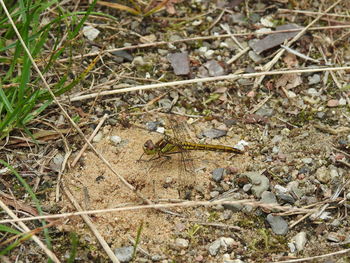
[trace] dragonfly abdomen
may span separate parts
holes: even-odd
[[[201,144],[186,142],[181,142],[181,147],[185,150],[196,150],[211,151],[224,152],[239,153],[243,153],[240,150],[229,146],[218,145],[206,144]]]

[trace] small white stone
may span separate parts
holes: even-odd
[[[213,56],[215,52],[214,50],[210,50],[206,51],[204,55],[207,59],[211,59]]]
[[[307,241],[307,239],[306,232],[300,232],[296,235],[295,235],[293,239],[294,239],[295,245],[296,248],[299,252],[303,250]]]
[[[90,40],[91,41],[92,41],[99,35],[100,31],[97,29],[91,26],[84,26],[82,30],[83,30],[83,32],[84,36]]]
[[[295,93],[292,91],[288,91],[288,97],[291,98],[295,98],[297,96],[296,93]]]
[[[347,104],[347,103],[346,99],[342,98],[340,98],[339,101],[339,105],[343,106]]]
[[[204,46],[202,48],[201,46],[198,50],[198,54],[200,55],[204,55],[208,50],[208,48]]]
[[[189,241],[185,239],[181,238],[177,238],[175,241],[175,245],[177,248],[184,249],[188,247],[189,245]]]
[[[109,138],[111,142],[115,145],[118,145],[122,140],[120,136],[114,135],[116,136],[110,136],[110,138]]]
[[[202,22],[201,20],[196,20],[192,22],[193,27],[194,26],[197,26],[203,23]]]
[[[268,27],[273,27],[274,25],[273,21],[272,23],[273,18],[270,14],[269,16],[263,17],[260,19],[260,22],[263,26]]]

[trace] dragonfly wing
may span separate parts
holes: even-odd
[[[193,158],[188,150],[183,147],[182,142],[189,137],[185,124],[183,122],[181,123],[174,119],[169,119],[169,125],[172,130],[173,134],[173,142],[172,143],[176,144],[179,150],[178,159],[179,174],[178,178],[179,192],[181,198],[187,199],[191,199],[193,189],[196,183],[196,175],[194,165]]]

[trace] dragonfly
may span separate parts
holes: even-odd
[[[155,142],[150,139],[145,142],[143,146],[143,151],[145,155],[151,156],[151,160],[157,159],[163,157],[169,157],[173,154],[180,154],[180,165],[179,163],[180,171],[180,187],[179,192],[185,192],[179,195],[186,199],[190,199],[190,193],[192,188],[195,183],[195,175],[193,163],[189,151],[206,151],[225,152],[237,154],[241,154],[245,153],[241,150],[230,146],[219,145],[215,144],[208,144],[196,143],[180,139],[181,138],[186,138],[187,136],[183,134],[183,129],[180,124],[172,128],[174,136],[172,136],[165,134],[163,138]]]

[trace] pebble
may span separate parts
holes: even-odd
[[[215,256],[218,254],[220,247],[221,244],[220,239],[215,240],[211,245],[210,245],[208,250],[209,250],[210,255]]]
[[[237,14],[232,14],[230,17],[231,22],[234,24],[242,25],[247,24],[247,20],[248,21],[244,15],[240,13],[235,13]]]
[[[235,241],[233,238],[227,237],[220,237],[220,238],[215,240],[209,247],[209,252],[212,256],[216,256],[221,248],[222,253],[232,250],[234,243],[235,245]]]
[[[133,259],[132,258],[134,247],[132,246],[128,246],[124,247],[116,248],[114,252],[115,254],[115,255],[120,262],[129,262]]]
[[[313,160],[312,158],[303,158],[302,161],[304,164],[312,164]]]
[[[212,174],[212,178],[215,182],[219,182],[223,179],[225,171],[225,169],[223,168],[217,168],[213,170]]]
[[[304,231],[300,232],[293,237],[294,243],[295,241],[295,246],[297,250],[298,252],[299,250],[299,252],[303,250],[305,246],[307,241],[307,237],[306,232],[302,232]]]
[[[253,51],[252,50],[248,52],[249,57],[256,63],[260,63],[262,60],[264,58]]]
[[[188,54],[187,52],[179,52],[175,53],[169,54],[168,55],[167,57],[172,66],[174,70],[175,75],[188,75],[190,72],[190,68]]]
[[[252,186],[252,184],[248,183],[250,184],[245,184],[242,189],[243,189],[244,192],[247,192],[251,190]]]
[[[56,171],[60,171],[64,160],[64,156],[60,153],[59,153],[55,155],[51,163],[50,164],[51,169],[55,170]]]
[[[277,192],[279,194],[287,193],[289,190],[286,188],[282,186],[277,184],[277,185],[274,186],[274,188]]]
[[[278,203],[276,197],[272,192],[268,191],[264,191],[261,196],[261,201],[262,203],[271,204],[276,204]]]
[[[290,242],[287,244],[289,248],[291,253],[293,253],[297,250],[296,249],[294,242]]]
[[[101,131],[99,131],[94,137],[92,141],[95,143],[100,142],[102,140],[103,136],[103,132]]]
[[[175,246],[180,249],[184,249],[188,247],[189,245],[189,241],[186,239],[181,238],[177,238],[175,241]]]
[[[217,197],[221,194],[220,193],[219,191],[211,191],[210,193],[210,197],[213,198]]]
[[[295,203],[295,199],[289,194],[277,194],[277,197],[281,200],[285,202],[290,204],[294,204]]]
[[[150,131],[156,131],[157,129],[162,123],[158,121],[153,121],[151,122],[147,122],[146,124],[146,128]]]
[[[255,197],[260,198],[263,192],[269,189],[269,179],[265,176],[263,175],[259,172],[248,172],[241,175],[240,178],[245,177],[247,177],[252,185],[251,191]]]
[[[168,50],[164,49],[159,49],[157,50],[160,55],[162,56],[166,56],[168,54]]]
[[[110,138],[109,138],[112,144],[113,143],[116,147],[116,145],[120,144],[120,143],[122,140],[120,136],[114,135],[116,136],[110,136]]]
[[[213,56],[215,52],[214,50],[209,50],[204,53],[204,57],[208,59],[212,59]]]
[[[278,235],[283,235],[287,234],[288,230],[288,223],[280,216],[274,216],[271,214],[270,213],[267,217],[267,221],[270,225],[272,229],[273,232]]]
[[[322,183],[327,183],[329,182],[331,178],[330,171],[324,166],[321,167],[317,169],[315,175],[316,173],[316,178]]]
[[[335,99],[332,99],[328,101],[327,104],[328,107],[337,107],[339,105],[339,101]]]
[[[132,62],[133,60],[133,56],[126,51],[125,50],[122,50],[118,51],[114,51],[110,53],[115,56],[114,61],[119,62],[120,62],[120,63],[125,61]]]
[[[327,240],[333,242],[340,242],[340,241],[338,233],[332,232],[327,235]]]
[[[133,62],[131,62],[135,65],[137,65],[141,66],[145,65],[145,62],[142,56],[136,56],[133,60]]]
[[[100,31],[97,29],[91,26],[84,26],[82,30],[85,37],[91,41],[92,41],[99,35]]]
[[[201,46],[203,47],[200,47],[197,51],[199,55],[204,56],[205,52],[209,51],[207,50],[209,49],[205,46]]]
[[[211,60],[207,62],[203,65],[208,69],[209,76],[213,76],[212,77],[216,76],[220,76],[225,74],[225,71],[223,67],[215,60]]]
[[[227,133],[228,132],[224,130],[214,129],[211,129],[203,131],[201,135],[212,139],[218,138],[226,135]]]
[[[232,216],[233,215],[232,211],[228,210],[224,210],[221,215],[221,219],[225,220],[229,220]]]
[[[307,94],[313,96],[319,96],[320,95],[318,91],[314,88],[310,88],[307,90]]]
[[[319,74],[315,74],[313,75],[308,77],[308,82],[309,80],[308,84],[310,85],[317,84],[321,81],[321,78]]]
[[[347,103],[346,99],[342,98],[340,98],[339,101],[339,105],[341,106],[345,106]]]
[[[271,108],[268,108],[270,107],[264,105],[264,106],[259,109],[256,113],[258,115],[265,117],[269,117],[273,116],[274,112],[275,111]]]

